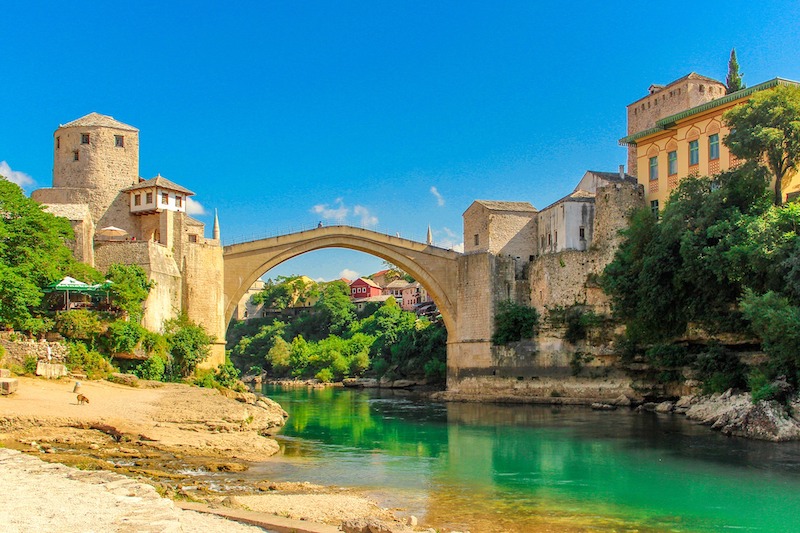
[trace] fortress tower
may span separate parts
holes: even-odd
[[[109,116],[91,113],[76,120],[60,126],[54,133],[54,151],[53,188],[62,190],[66,195],[71,190],[84,198],[95,221],[102,226],[102,219],[122,190],[139,182],[139,146],[138,129],[118,121]]]

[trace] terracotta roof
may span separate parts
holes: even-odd
[[[387,289],[391,289],[396,288],[401,289],[406,287],[409,286],[409,283],[403,279],[397,279],[387,284],[384,288]]]
[[[188,196],[196,194],[195,193],[159,175],[157,177],[150,179],[141,181],[137,184],[122,190],[122,192],[128,192],[153,187],[157,187],[183,193]]]
[[[491,210],[500,211],[537,212],[536,208],[528,202],[508,201],[475,200],[475,203],[479,204]]]
[[[66,124],[60,125],[60,128],[75,127],[106,127],[137,132],[138,132],[138,129],[132,126],[123,123],[116,120],[110,116],[93,112]]]
[[[188,217],[187,215],[186,220],[187,225],[192,226],[204,226],[204,223],[200,221],[189,216]]]
[[[380,286],[373,281],[367,278],[361,277],[351,283],[351,285],[356,282],[360,280],[364,282],[368,285],[380,289]]]
[[[579,202],[595,202],[595,194],[584,190],[577,190],[562,198],[554,202],[541,211],[545,211],[557,205],[568,201]]]

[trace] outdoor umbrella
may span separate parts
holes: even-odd
[[[97,230],[96,234],[101,236],[108,237],[124,237],[128,235],[128,232],[124,229],[113,226],[109,226]]]
[[[60,281],[52,283],[47,286],[47,292],[63,292],[65,295],[65,308],[69,310],[69,295],[70,291],[75,292],[86,292],[91,290],[91,286],[85,283],[68,276]]]

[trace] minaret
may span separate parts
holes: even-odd
[[[432,233],[430,225],[428,225],[427,233],[427,237],[426,242],[428,245],[433,245]]]
[[[220,232],[218,216],[217,210],[215,207],[215,216],[213,226],[213,239],[218,240],[220,239]]]

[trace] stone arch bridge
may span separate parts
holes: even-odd
[[[281,263],[304,253],[327,248],[344,248],[364,252],[381,258],[401,268],[415,278],[428,292],[437,304],[448,332],[448,384],[460,369],[490,366],[490,342],[493,308],[491,283],[495,263],[488,254],[464,254],[399,237],[392,236],[356,227],[335,225],[226,246],[223,253],[225,318],[228,322],[232,317],[237,303],[253,283],[263,274]]]

